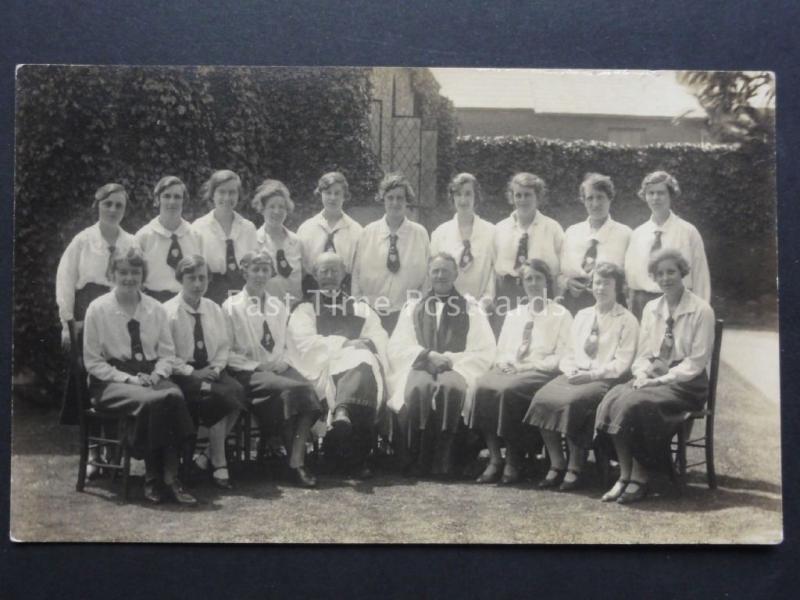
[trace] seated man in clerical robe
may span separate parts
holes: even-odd
[[[387,405],[395,412],[403,439],[396,443],[397,450],[406,454],[406,474],[413,476],[432,475],[446,477],[454,475],[455,454],[454,443],[456,433],[463,429],[464,421],[470,413],[475,391],[475,380],[489,370],[494,361],[496,342],[485,313],[473,298],[462,296],[453,285],[459,268],[452,255],[441,253],[432,257],[429,263],[429,276],[433,289],[421,299],[409,300],[404,307],[389,343],[390,376],[387,381],[390,397]]]
[[[327,421],[328,428],[323,447],[326,458],[332,458],[335,464],[363,479],[372,476],[367,460],[374,445],[376,416],[384,400],[384,375],[388,337],[377,314],[367,303],[348,296],[341,287],[347,271],[341,257],[332,252],[324,252],[317,257],[313,265],[313,273],[319,289],[310,291],[310,300],[297,305],[289,318],[288,329],[289,349],[292,362],[304,377],[313,382],[320,398],[324,398],[328,406]]]

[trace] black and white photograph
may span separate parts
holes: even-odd
[[[778,308],[775,74],[769,71],[685,71],[391,67],[115,66],[23,64],[16,71],[10,536],[16,542],[443,544],[779,544],[783,539]]]

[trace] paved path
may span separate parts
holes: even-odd
[[[780,355],[779,344],[779,337],[777,331],[760,331],[729,328],[724,331],[721,353],[721,360],[736,370],[747,382],[755,387],[768,399],[777,403],[780,397],[779,360]]]

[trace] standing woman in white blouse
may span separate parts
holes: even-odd
[[[316,282],[313,276],[313,266],[317,257],[324,252],[333,252],[342,258],[346,271],[345,277],[341,285],[343,291],[349,295],[351,288],[351,280],[357,242],[363,230],[363,226],[343,212],[343,204],[351,199],[348,182],[342,173],[335,171],[324,174],[319,180],[313,195],[322,205],[322,211],[305,221],[296,231],[303,244],[303,263],[305,274],[303,282],[303,293],[316,289]]]
[[[201,188],[201,198],[206,204],[214,206],[212,210],[192,223],[192,229],[200,236],[202,249],[201,253],[208,265],[210,278],[207,297],[220,305],[229,296],[241,290],[245,282],[239,268],[239,260],[246,253],[256,249],[256,229],[254,224],[237,213],[235,209],[242,196],[242,183],[238,175],[231,170],[220,170],[213,173]]]
[[[141,292],[141,286],[147,275],[147,264],[140,250],[134,247],[112,261],[111,272],[114,289],[92,302],[86,314],[83,355],[90,381],[89,390],[93,407],[104,414],[133,417],[134,423],[128,430],[128,442],[135,456],[143,456],[145,461],[145,498],[154,504],[169,499],[185,504],[196,504],[196,499],[183,489],[177,478],[179,457],[193,445],[195,429],[181,390],[169,379],[175,358],[174,349],[166,312],[161,303]]]
[[[486,307],[490,306],[494,297],[494,225],[476,215],[475,208],[482,200],[481,188],[476,178],[468,173],[460,173],[453,178],[448,187],[448,196],[455,210],[455,216],[450,220],[440,225],[431,235],[431,256],[444,251],[458,260],[458,276],[454,285],[462,295],[470,295]]]
[[[412,186],[402,174],[387,174],[379,184],[378,200],[384,202],[385,216],[365,227],[358,244],[352,281],[352,295],[368,302],[379,315],[385,330],[391,335],[397,323],[401,310],[409,298],[409,293],[420,299],[428,277],[428,263],[430,255],[430,241],[426,229],[418,223],[410,221],[407,215],[408,204],[414,202],[415,196]]]
[[[108,183],[99,188],[95,194],[91,209],[98,213],[98,222],[80,232],[70,242],[60,260],[56,275],[56,297],[62,328],[62,346],[68,350],[70,343],[68,323],[73,320],[80,339],[85,314],[90,302],[111,290],[110,271],[111,260],[116,256],[123,255],[136,244],[134,237],[119,226],[125,214],[128,201],[128,193],[122,185],[117,183]],[[61,411],[61,423],[66,424],[77,424],[78,418],[75,386],[79,384],[74,373],[70,373]]]
[[[182,257],[200,253],[201,249],[201,239],[182,216],[183,207],[188,197],[187,189],[182,180],[174,176],[165,176],[159,180],[154,189],[154,206],[159,209],[159,214],[137,232],[135,238],[148,264],[148,278],[144,291],[161,302],[165,302],[181,292],[181,286],[176,277],[176,268]]]
[[[529,434],[534,432],[523,425],[523,417],[533,395],[538,389],[556,376],[559,362],[566,349],[572,318],[568,311],[548,297],[553,288],[551,270],[543,260],[532,259],[523,263],[520,272],[528,302],[519,305],[506,315],[498,342],[495,363],[490,372],[477,380],[477,388],[469,425],[483,434],[490,454],[490,462],[476,483],[516,483],[520,479],[521,462],[531,439]],[[504,467],[501,452],[503,441],[506,446],[506,459]]]
[[[644,308],[640,330],[637,354],[632,366],[633,381],[613,387],[598,406],[595,426],[597,433],[611,436],[620,466],[620,478],[601,499],[625,504],[638,501],[646,496],[650,468],[667,466],[670,460],[669,444],[686,411],[700,410],[706,401],[709,382],[706,371],[713,347],[715,320],[714,313],[709,304],[685,287],[684,280],[690,273],[689,263],[678,250],[669,247],[654,254],[649,264],[649,271],[663,292],[662,296],[649,302]]]
[[[563,298],[562,304],[574,315],[580,310],[595,304],[595,297],[591,285],[594,266],[601,262],[609,262],[624,270],[625,256],[632,230],[627,226],[613,220],[609,213],[610,206],[615,196],[615,189],[611,178],[597,173],[588,173],[579,187],[580,200],[585,206],[588,218],[571,226],[566,230],[560,260],[561,272],[559,285]]]
[[[624,273],[617,265],[605,262],[597,264],[593,271],[591,287],[595,301],[594,306],[580,310],[572,323],[569,346],[559,364],[561,375],[544,386],[534,396],[524,420],[528,424],[539,428],[550,458],[550,471],[538,487],[551,488],[560,484],[561,491],[570,491],[579,487],[587,452],[594,436],[595,411],[597,406],[611,386],[627,374],[635,356],[638,331],[638,323],[635,317],[619,303],[623,299]],[[566,437],[569,453],[568,465],[561,443],[562,436]]]
[[[316,487],[316,477],[305,468],[306,445],[311,427],[322,413],[322,407],[312,384],[288,363],[287,338],[288,310],[282,300],[268,293],[266,285],[275,272],[271,255],[260,250],[243,255],[241,265],[247,283],[241,292],[225,301],[223,308],[231,347],[228,362],[231,373],[245,389],[247,401],[258,422],[264,438],[282,434],[292,476],[295,482],[302,487]]]
[[[521,280],[520,268],[525,261],[534,258],[542,260],[546,263],[552,276],[552,285],[556,285],[560,270],[560,257],[564,234],[562,227],[553,219],[542,214],[537,208],[544,202],[546,195],[546,186],[544,181],[534,174],[523,172],[514,175],[509,182],[506,191],[509,203],[516,208],[509,217],[497,223],[495,230],[496,313],[495,328],[499,329],[504,313],[517,306],[518,300],[526,296]],[[556,290],[548,290],[548,295],[552,297],[556,296]]]
[[[646,202],[651,211],[650,219],[635,229],[631,236],[625,260],[625,270],[629,288],[628,308],[639,319],[646,303],[661,296],[661,291],[649,272],[649,263],[652,255],[662,248],[673,248],[679,251],[687,261],[690,270],[684,281],[684,286],[706,302],[710,302],[711,293],[709,269],[702,239],[696,227],[672,212],[672,202],[682,194],[677,181],[671,174],[664,171],[655,171],[644,177],[638,196]]]
[[[257,231],[257,249],[271,255],[276,271],[266,286],[269,294],[282,300],[288,307],[301,300],[302,296],[303,262],[303,244],[299,237],[283,225],[287,218],[294,210],[294,205],[287,187],[280,181],[273,179],[266,179],[257,189],[252,200],[252,207],[264,217],[264,224]]]

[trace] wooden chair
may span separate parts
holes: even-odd
[[[716,489],[717,485],[714,458],[714,432],[716,401],[716,391],[718,376],[721,346],[724,324],[723,320],[717,319],[715,323],[715,334],[710,366],[708,398],[704,410],[686,412],[683,417],[683,422],[678,428],[670,446],[672,457],[672,477],[678,481],[681,490],[686,486],[686,474],[688,468],[705,464],[707,481],[709,489]],[[704,449],[705,459],[694,463],[687,464],[687,448],[695,448]],[[695,421],[705,419],[704,433],[699,437],[691,438],[691,432]]]
[[[77,335],[75,321],[69,321],[70,351],[71,366],[76,376],[76,392],[79,420],[79,431],[80,455],[76,490],[82,493],[86,484],[86,469],[89,464],[100,469],[101,473],[107,470],[111,472],[114,478],[122,472],[123,498],[127,500],[129,495],[130,461],[130,449],[125,442],[130,419],[100,412],[91,406],[87,384],[87,377],[82,358],[82,336]],[[92,450],[96,451],[97,458],[89,458]],[[102,459],[103,454],[112,457],[110,461]]]

